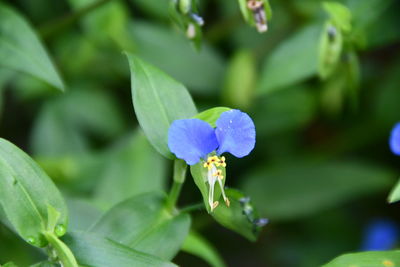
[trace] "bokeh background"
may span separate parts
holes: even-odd
[[[200,15],[205,19],[202,46],[198,52],[181,30],[169,19],[167,0],[10,0],[2,2],[10,4],[28,19],[47,48],[66,85],[66,92],[62,93],[35,78],[0,67],[0,136],[9,140],[32,155],[51,176],[65,195],[71,210],[71,228],[81,229],[91,224],[104,207],[108,207],[122,198],[147,190],[167,188],[171,180],[171,163],[157,154],[147,142],[137,123],[131,101],[129,68],[122,50],[130,51],[156,66],[187,86],[200,110],[216,106],[236,107],[250,114],[257,128],[257,143],[255,151],[244,159],[228,158],[227,186],[241,189],[250,197],[262,216],[269,218],[270,222],[263,230],[258,241],[253,243],[217,224],[204,210],[193,212],[193,227],[207,238],[221,254],[228,266],[318,266],[343,253],[368,249],[365,244],[371,224],[385,221],[377,226],[394,230],[388,248],[396,246],[397,235],[396,228],[400,226],[400,205],[388,205],[386,199],[400,172],[400,159],[390,153],[388,139],[393,124],[400,120],[400,2],[395,0],[341,0],[352,12],[352,45],[343,50],[338,69],[331,78],[323,80],[318,77],[319,44],[325,21],[330,17],[321,6],[322,0],[270,0],[273,16],[267,33],[260,34],[242,19],[237,1],[199,0]],[[44,257],[41,253],[26,244],[4,226],[0,224],[0,264],[11,260],[24,267]],[[188,177],[180,201],[181,206],[201,201],[201,196],[192,179]],[[183,266],[205,266],[205,262],[182,251],[173,261]],[[146,176],[146,180],[133,178]]]

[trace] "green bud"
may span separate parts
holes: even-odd
[[[188,14],[191,9],[191,0],[179,0],[178,4],[179,6],[179,11],[183,14]]]

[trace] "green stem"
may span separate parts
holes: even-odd
[[[52,21],[39,28],[40,35],[44,38],[48,38],[50,36],[63,30],[80,19],[82,17],[101,6],[106,3],[113,0],[99,0],[97,1],[92,3],[80,9],[74,13],[66,15],[54,21]]]
[[[67,245],[60,240],[54,233],[49,232],[45,232],[44,234],[50,245],[52,246],[56,253],[59,261],[62,263],[62,266],[67,267],[77,267],[79,266],[73,254]]]
[[[204,209],[205,207],[203,202],[199,202],[201,203],[197,203],[195,204],[189,205],[180,209],[181,214],[182,213],[185,213],[193,211],[200,210]]]
[[[167,201],[167,209],[172,212],[175,208],[177,201],[181,191],[182,186],[185,180],[186,175],[187,167],[186,163],[182,160],[175,160],[174,163],[174,167],[173,182]]]

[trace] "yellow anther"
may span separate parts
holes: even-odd
[[[212,211],[220,204],[218,203],[220,202],[217,201],[213,202],[213,203],[211,207],[211,211]]]
[[[227,206],[229,207],[230,206],[230,202],[228,198],[226,198],[224,199]]]
[[[226,166],[225,158],[223,155],[219,160],[217,166],[221,166],[225,168]]]
[[[213,176],[217,176],[218,177],[222,176],[222,171],[221,170],[217,170],[214,174],[213,172]]]
[[[218,161],[220,159],[216,156],[213,156],[209,157],[207,161],[211,163],[214,163]]]

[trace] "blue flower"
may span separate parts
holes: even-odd
[[[222,113],[216,122],[216,129],[212,128],[208,123],[198,119],[189,119],[177,120],[172,123],[168,135],[168,145],[171,151],[177,158],[185,160],[187,164],[192,165],[202,162],[204,167],[208,169],[207,176],[207,181],[209,185],[209,204],[212,210],[218,206],[219,202],[214,200],[214,186],[217,181],[219,185],[225,202],[229,207],[230,203],[224,191],[222,169],[226,167],[225,157],[220,154],[227,152],[239,158],[246,156],[252,151],[255,145],[255,127],[253,121],[247,114],[237,110],[230,110]]]
[[[190,165],[193,165],[199,162],[201,158],[202,158],[213,151],[218,147],[218,142],[213,128],[207,123],[199,119],[184,119],[182,120],[176,120],[171,124],[168,135],[168,144],[169,148],[178,158],[183,159]]]
[[[362,246],[362,250],[367,251],[373,251],[388,250],[394,248],[396,244],[398,237],[398,229],[396,225],[392,221],[386,220],[375,220],[370,223],[367,227],[365,231],[364,238]]]
[[[400,156],[400,123],[397,123],[393,128],[391,132],[391,134],[389,142],[390,147],[393,153]]]

